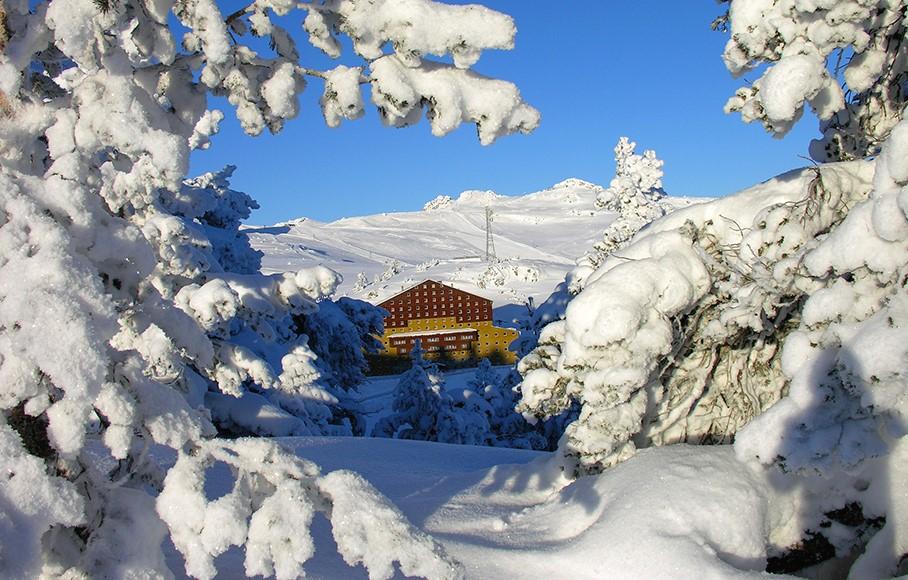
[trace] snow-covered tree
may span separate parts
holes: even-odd
[[[317,357],[315,361],[327,390],[335,399],[331,409],[335,422],[344,425],[341,434],[363,435],[365,427],[360,406],[355,400],[353,391],[365,381],[365,373],[368,368],[367,355],[378,353],[382,346],[376,336],[384,332],[384,311],[366,302],[345,297],[336,301],[326,300],[320,301],[318,310],[309,316],[295,317],[296,329],[308,337],[308,345]]]
[[[353,288],[353,292],[360,292],[370,285],[371,283],[368,278],[364,272],[358,272]]]
[[[740,113],[745,122],[759,121],[772,134],[783,135],[801,118],[806,104],[820,117],[822,137],[811,144],[810,153],[818,161],[859,159],[877,153],[890,132],[902,117],[908,97],[908,57],[906,3],[902,0],[807,1],[783,0],[759,3],[733,0],[727,13],[714,23],[714,27],[726,29],[731,33],[722,58],[734,76],[744,75],[763,64],[769,63],[758,78],[736,92],[726,105],[726,111]]]
[[[596,243],[590,252],[578,260],[578,268],[572,272],[570,290],[576,293],[589,273],[596,269],[609,254],[625,246],[642,227],[666,214],[666,208],[658,202],[666,195],[662,189],[663,163],[652,150],[646,150],[642,156],[635,153],[636,143],[622,136],[614,148],[616,165],[615,177],[611,181],[609,186],[597,195],[596,206],[602,210],[617,213],[618,217],[607,227],[602,240]]]
[[[473,377],[468,383],[469,390],[483,398],[484,404],[474,406],[486,415],[487,431],[485,443],[493,446],[542,450],[550,448],[546,438],[538,432],[544,429],[544,425],[535,426],[527,422],[524,416],[516,411],[519,393],[515,388],[521,377],[511,367],[502,377],[493,367],[489,359],[483,358],[477,368]]]
[[[438,423],[438,442],[465,445],[490,445],[494,441],[490,419],[493,413],[487,401],[481,394],[469,389],[459,389],[448,392]]]
[[[543,328],[550,323],[564,318],[567,307],[575,295],[581,291],[588,277],[599,268],[607,257],[629,244],[635,234],[648,224],[666,214],[668,208],[659,202],[665,195],[662,189],[663,162],[657,158],[654,151],[646,150],[642,156],[635,153],[636,144],[625,137],[621,137],[614,148],[616,165],[615,176],[608,187],[597,194],[596,204],[601,210],[617,213],[616,219],[605,229],[602,240],[594,244],[593,248],[578,259],[576,267],[569,271],[564,280],[539,307],[530,307],[528,316],[521,331],[519,354],[523,356],[528,354],[539,345]],[[543,361],[553,361],[555,352],[559,348],[557,340],[548,335],[546,346],[538,353],[522,362],[524,374],[532,368],[552,364]],[[573,416],[574,404],[566,400],[557,422],[563,425],[568,416]]]
[[[732,37],[726,57],[733,72],[760,59],[777,61],[736,106],[782,133],[808,100],[826,120],[824,142],[839,147],[830,157],[862,156],[879,150],[875,159],[823,164],[781,176],[733,196],[678,211],[656,221],[587,277],[581,291],[568,303],[564,317],[541,330],[538,347],[518,363],[523,376],[521,410],[542,418],[554,415],[579,402],[580,414],[559,443],[565,468],[576,473],[596,472],[631,457],[640,447],[673,443],[734,443],[739,459],[767,472],[781,486],[799,491],[776,529],[770,530],[770,543],[779,550],[802,541],[804,533],[825,535],[838,554],[861,553],[851,570],[852,577],[882,577],[896,573],[908,542],[898,531],[908,522],[908,506],[892,486],[906,457],[908,326],[908,125],[904,115],[904,2],[816,2],[733,0],[729,14]],[[843,94],[822,63],[833,45],[854,49],[845,81],[867,74],[858,96],[844,105]],[[885,518],[886,526],[869,540],[856,529],[831,522],[829,514],[855,505],[860,519]],[[870,75],[869,46],[886,52],[877,57],[887,68]],[[897,90],[888,70],[900,77]]]
[[[469,388],[476,392],[481,393],[485,392],[486,388],[490,386],[495,387],[499,386],[500,380],[498,374],[494,369],[489,358],[482,358],[477,366],[473,376],[467,383]]]
[[[622,135],[614,148],[616,167],[615,176],[611,181],[609,187],[601,191],[596,197],[596,207],[606,211],[624,213],[630,211],[638,211],[637,208],[651,206],[665,195],[662,189],[663,166],[664,162],[657,158],[654,151],[646,150],[642,156],[635,153],[636,144]]]
[[[365,355],[377,353],[381,348],[381,344],[375,336],[383,333],[383,311],[363,301],[344,297],[334,301],[326,300],[320,301],[318,310],[313,315],[296,317],[296,329],[309,337],[309,346],[318,357],[316,363],[332,393],[347,392],[363,382],[368,365]]]
[[[421,440],[455,444],[482,445],[487,443],[490,436],[488,418],[490,410],[482,395],[470,389],[450,394],[446,392],[444,377],[437,365],[424,357],[424,353],[418,340],[410,354],[412,363],[410,369],[401,375],[393,395],[392,414],[381,419],[373,430],[373,437]]]
[[[411,368],[400,376],[394,391],[392,406],[393,414],[382,418],[376,425],[372,434],[375,437],[424,440],[438,440],[438,419],[445,403],[444,386],[444,378],[437,366],[425,357],[419,341],[417,341],[410,353]]]
[[[360,116],[364,106],[360,86],[367,85],[385,123],[394,126],[413,124],[425,110],[434,135],[443,135],[465,121],[476,123],[481,143],[536,126],[539,116],[512,84],[480,76],[468,70],[484,49],[510,49],[515,29],[510,17],[476,6],[449,6],[426,0],[372,2],[340,0],[304,4],[258,0],[225,15],[214,1],[7,0],[0,5],[0,318],[0,456],[7,473],[0,486],[0,572],[4,577],[66,576],[75,577],[168,576],[160,545],[168,532],[193,576],[212,577],[215,557],[233,544],[246,547],[246,572],[288,578],[299,575],[312,547],[306,530],[314,512],[321,511],[331,521],[339,549],[350,564],[364,563],[374,577],[391,577],[395,559],[407,575],[457,576],[458,570],[435,543],[414,529],[367,484],[351,474],[320,475],[316,466],[286,454],[272,441],[216,439],[212,419],[239,427],[260,410],[279,413],[280,423],[320,432],[328,420],[326,382],[347,380],[319,359],[296,322],[318,316],[337,279],[320,270],[261,277],[236,227],[255,202],[227,187],[228,172],[184,182],[191,150],[207,147],[224,113],[208,109],[208,94],[226,96],[247,134],[278,130],[298,113],[298,95],[309,77],[325,81],[321,108],[329,125]],[[339,34],[349,37],[364,66],[317,71],[300,64],[296,40],[279,22],[297,9],[305,12],[304,28],[310,42],[333,57],[340,54]],[[234,470],[235,492],[209,503],[203,493],[210,463],[224,462]],[[177,450],[176,466],[158,466],[147,451],[154,444]],[[350,512],[368,505],[375,519],[364,528]],[[425,60],[424,55],[452,58],[452,65]],[[362,333],[353,312],[346,317]]]

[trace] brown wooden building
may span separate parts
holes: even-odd
[[[406,357],[418,339],[428,358],[444,355],[456,360],[462,360],[471,357],[498,357],[507,362],[513,362],[517,358],[507,347],[518,335],[517,330],[495,327],[492,320],[492,301],[432,280],[427,280],[386,300],[378,305],[390,313],[385,319],[385,334],[380,338],[388,354]]]

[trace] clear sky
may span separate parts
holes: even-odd
[[[192,171],[197,173],[237,164],[232,186],[253,196],[262,206],[248,221],[259,225],[305,216],[322,221],[383,212],[416,210],[439,193],[453,196],[466,189],[489,189],[512,196],[539,190],[571,176],[606,185],[614,174],[613,146],[622,134],[637,142],[639,151],[652,148],[665,162],[664,189],[672,195],[722,196],[805,164],[808,143],[817,133],[816,119],[807,116],[784,140],[770,138],[759,125],[744,125],[737,115],[724,115],[723,103],[743,83],[726,72],[720,54],[728,36],[708,28],[721,9],[714,0],[623,2],[607,0],[570,0],[559,2],[488,0],[483,4],[514,16],[518,29],[515,50],[486,52],[473,70],[517,83],[526,101],[542,111],[542,124],[533,134],[508,136],[488,147],[479,146],[473,125],[465,125],[445,138],[433,138],[425,121],[403,130],[383,127],[373,107],[364,118],[328,130],[317,103],[323,87],[314,79],[301,97],[301,112],[279,135],[244,136],[228,103],[213,101],[227,116],[210,150],[193,154]],[[303,64],[322,69],[336,65],[313,50],[304,53]]]

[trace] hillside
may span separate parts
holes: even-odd
[[[265,273],[282,272],[322,264],[340,273],[344,279],[338,290],[339,294],[377,302],[427,278],[433,278],[491,299],[496,307],[508,304],[522,304],[531,296],[538,302],[544,299],[574,265],[576,259],[590,249],[619,214],[596,210],[595,200],[602,187],[579,179],[567,179],[547,189],[520,196],[503,196],[490,191],[465,191],[455,199],[442,195],[427,203],[422,211],[393,213],[347,218],[328,223],[302,218],[268,227],[250,227],[245,229],[254,247],[263,252],[262,269]],[[492,232],[496,261],[485,261],[487,206],[493,210]],[[666,198],[666,203],[675,208],[690,205],[696,201],[689,198]]]

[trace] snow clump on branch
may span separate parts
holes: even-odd
[[[515,29],[509,17],[474,6],[449,7],[429,0],[382,2],[343,0],[309,4],[258,0],[227,16],[213,0],[167,2],[67,0],[31,3],[13,0],[0,11],[0,277],[0,345],[0,461],[12,471],[0,487],[0,521],[18,524],[0,526],[2,576],[169,576],[161,546],[168,532],[194,576],[213,577],[215,556],[231,545],[245,546],[249,573],[293,577],[311,552],[307,526],[315,510],[331,515],[338,544],[348,562],[364,564],[373,577],[390,577],[398,560],[404,573],[456,578],[460,570],[434,543],[401,519],[380,495],[355,477],[320,477],[316,469],[263,439],[218,439],[217,435],[353,432],[343,395],[362,378],[363,350],[374,349],[382,318],[376,309],[355,300],[330,300],[338,276],[324,269],[265,276],[239,225],[257,205],[250,197],[229,187],[231,169],[186,181],[191,151],[209,146],[224,113],[208,109],[208,94],[226,97],[246,133],[276,132],[300,112],[298,98],[307,76],[326,80],[323,111],[329,124],[360,116],[363,66],[324,72],[302,67],[296,41],[278,22],[296,8],[308,11],[306,26],[312,42],[338,56],[336,34],[351,34],[363,54],[390,40],[398,54],[367,57],[405,67],[413,76],[412,92],[414,107],[432,101],[433,130],[442,135],[464,120],[478,122],[483,144],[514,130],[532,130],[539,117],[512,85],[478,77],[466,69],[487,48],[511,48]],[[232,494],[210,503],[204,494],[207,466],[216,461],[231,467],[237,486]],[[180,455],[175,466],[163,469],[148,451],[154,446],[171,447]],[[361,529],[349,515],[351,497],[358,508],[373,510],[375,528]],[[449,55],[456,61],[451,70],[422,60],[422,54]],[[469,106],[463,110],[454,102],[466,95]],[[264,468],[270,459],[279,458],[280,468]]]
[[[770,64],[759,78],[736,92],[726,105],[726,112],[739,112],[745,122],[759,121],[773,135],[785,135],[802,116],[805,105],[809,105],[820,119],[822,137],[811,144],[811,156],[818,161],[859,159],[877,153],[888,134],[902,117],[908,94],[905,76],[908,71],[908,45],[905,41],[907,26],[905,0],[881,1],[874,0],[818,1],[783,0],[772,2],[737,1],[732,1],[728,14],[718,21],[728,27],[731,34],[723,55],[727,68],[736,76],[742,76],[765,62]]]
[[[618,254],[609,254],[567,306],[565,316],[542,329],[538,346],[518,363],[523,377],[521,411],[538,418],[551,417],[578,403],[581,412],[560,441],[562,467],[575,474],[594,473],[632,457],[640,447],[678,443],[734,443],[738,459],[762,470],[779,487],[798,490],[768,533],[776,551],[797,545],[808,535],[824,535],[839,555],[860,554],[850,570],[853,577],[883,577],[897,573],[908,544],[897,532],[908,520],[908,506],[890,485],[904,477],[906,399],[908,238],[908,123],[904,120],[905,2],[764,2],[736,0],[729,13],[732,35],[725,58],[735,73],[763,61],[776,62],[753,87],[741,90],[728,106],[784,134],[809,100],[823,120],[824,138],[812,150],[818,159],[876,158],[824,164],[786,174],[729,197],[679,211],[655,221]],[[845,81],[856,83],[846,103],[824,64],[833,49],[854,48]],[[869,539],[861,526],[830,522],[842,510],[857,510],[863,523],[883,528]],[[867,51],[874,47],[886,51],[880,58]]]

